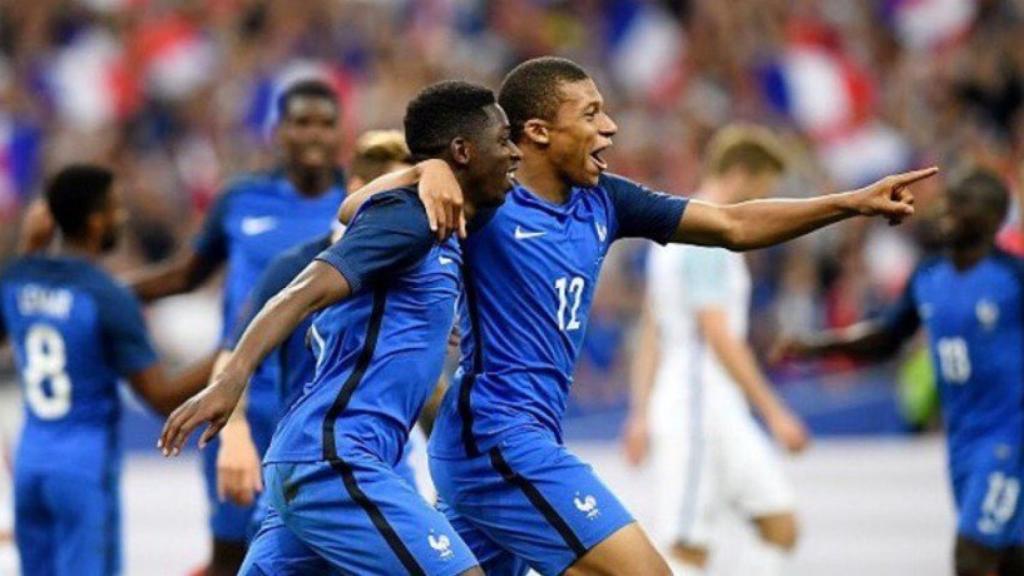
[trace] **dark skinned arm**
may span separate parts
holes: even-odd
[[[156,264],[130,274],[124,280],[140,300],[147,303],[168,296],[189,292],[208,280],[219,267],[219,263],[210,261],[191,248],[189,248],[169,262]]]
[[[155,410],[163,416],[167,416],[184,401],[196,394],[204,388],[211,374],[216,356],[212,354],[169,379],[161,363],[157,363],[150,367],[130,376],[129,381],[133,390]]]
[[[244,391],[253,372],[266,355],[288,337],[305,317],[331,304],[348,297],[351,291],[348,281],[334,267],[316,260],[310,265],[258,313],[246,330],[230,358],[208,387],[181,405],[166,421],[158,446],[165,455],[176,455],[194,430],[203,423],[210,424],[200,438],[200,447],[204,447],[225,425]]]

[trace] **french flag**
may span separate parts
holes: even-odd
[[[127,116],[137,108],[140,102],[138,90],[133,78],[128,69],[123,49],[119,43],[107,33],[94,29],[79,34],[59,52],[49,72],[49,82],[58,112],[63,120],[78,129],[87,130],[97,129]]]
[[[903,44],[914,50],[940,49],[953,44],[968,33],[974,21],[977,11],[976,0],[887,0],[882,6],[883,16],[895,30],[898,37]]]
[[[207,82],[216,71],[216,53],[212,43],[195,24],[181,15],[173,13],[144,23],[133,38],[132,49],[137,61],[141,63],[148,89],[156,96],[173,100],[185,97]]]
[[[817,140],[828,140],[855,129],[871,117],[874,94],[873,84],[868,74],[836,47],[822,40],[820,35],[797,33],[780,54],[760,71],[762,88],[769,103],[776,109],[791,118],[797,126]]]

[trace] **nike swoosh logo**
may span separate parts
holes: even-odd
[[[451,264],[455,261],[454,260],[450,258],[442,256],[439,256],[438,260],[441,265],[446,265]]]
[[[255,236],[269,231],[277,227],[277,218],[270,216],[264,217],[247,217],[242,219],[241,226],[242,233],[248,236]]]
[[[535,238],[546,235],[547,232],[540,231],[538,232],[531,232],[525,231],[519,226],[517,226],[514,233],[515,240],[521,240]]]

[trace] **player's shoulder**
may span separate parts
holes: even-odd
[[[273,193],[276,183],[284,176],[277,170],[255,170],[254,171],[242,172],[234,175],[222,186],[220,195],[217,200],[219,204],[225,204],[247,195],[257,195]]]
[[[96,265],[88,264],[81,268],[80,276],[82,287],[91,293],[102,303],[113,306],[137,305],[138,301],[134,293],[126,286],[109,273]]]
[[[409,219],[411,223],[421,223],[429,227],[423,202],[419,199],[417,189],[409,187],[402,187],[389,190],[373,195],[362,204],[351,222],[354,226],[362,215],[370,212],[387,213]]]
[[[911,283],[924,278],[933,273],[938,271],[947,260],[945,256],[936,253],[934,254],[927,254],[919,260],[917,265],[912,272],[910,278]]]
[[[992,251],[992,261],[998,265],[1004,267],[1014,275],[1020,282],[1024,283],[1024,259],[1012,253],[997,247]]]

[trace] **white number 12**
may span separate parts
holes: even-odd
[[[581,277],[572,277],[571,280],[566,277],[561,277],[556,280],[555,285],[559,298],[559,305],[557,315],[557,319],[559,327],[562,331],[572,331],[577,330],[582,326],[577,317],[578,311],[580,306],[585,285],[585,280]],[[566,323],[566,312],[569,308],[569,318]],[[571,308],[569,306],[569,299],[573,300]]]

